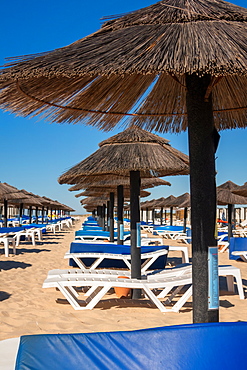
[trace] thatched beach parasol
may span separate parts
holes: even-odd
[[[232,191],[232,193],[238,195],[242,196],[247,197],[247,182],[245,182],[244,185],[240,186],[236,186]]]
[[[100,148],[86,159],[76,165],[59,177],[58,181],[61,185],[65,183],[70,184],[79,183],[84,176],[103,175],[116,175],[129,176],[131,171],[140,171],[140,178],[147,178],[167,176],[180,174],[185,175],[189,173],[189,158],[184,154],[171,147],[167,140],[158,136],[141,129],[135,126],[133,126],[120,133],[104,141],[99,144]]]
[[[215,163],[214,158],[218,140],[217,130],[227,128],[246,127],[247,97],[247,51],[246,47],[247,29],[247,9],[219,0],[165,0],[145,8],[105,23],[99,31],[66,47],[47,53],[19,58],[10,62],[2,72],[0,78],[0,107],[24,116],[42,114],[57,122],[74,122],[81,121],[107,130],[112,128],[124,117],[132,117],[135,123],[143,127],[160,131],[181,131],[188,127],[191,177],[193,273],[193,317],[195,322],[218,321],[218,309],[208,311],[208,247],[216,244],[214,232],[216,209]]]
[[[130,182],[129,177],[121,177],[113,175],[108,175],[90,176],[90,175],[80,179],[80,183],[73,186],[68,189],[70,191],[77,191],[82,189],[86,190],[92,188],[103,188],[108,187],[115,188],[120,185],[121,185],[125,188],[130,186]],[[166,185],[171,186],[171,183],[162,179],[158,178],[143,178],[141,182],[141,189],[151,188],[162,185]]]
[[[78,198],[84,196],[94,196],[107,195],[111,192],[113,192],[115,196],[116,194],[117,196],[117,189],[115,188],[100,188],[102,189],[96,188],[91,188],[89,189],[84,191],[74,196]],[[141,190],[140,193],[140,197],[147,197],[151,195],[151,193],[147,191],[143,190]],[[130,196],[130,189],[124,189],[124,197],[129,198]]]
[[[213,76],[206,89],[206,100],[213,91],[213,106],[215,125],[217,129],[228,128],[245,126],[246,120],[246,91],[246,31],[247,9],[219,0],[192,0],[185,2],[181,0],[165,0],[113,20],[105,22],[99,31],[60,49],[35,55],[12,58],[1,73],[1,92],[0,103],[3,108],[24,116],[44,113],[54,122],[76,122],[87,119],[87,123],[108,130],[128,114],[137,114],[133,119],[144,126],[162,132],[168,130],[179,131],[187,128],[186,86],[186,75],[209,75]],[[144,97],[133,113],[133,108],[141,97]],[[149,94],[143,95],[151,85]]]
[[[80,183],[69,189],[70,191],[77,190],[81,190],[77,188],[83,188],[90,191],[91,189],[103,191],[107,188],[109,189],[109,193],[116,190],[117,200],[117,207],[118,241],[117,239],[118,244],[123,244],[123,240],[121,236],[123,235],[122,231],[123,227],[123,212],[124,196],[126,196],[126,190],[130,188],[130,182],[129,178],[125,177],[121,177],[117,178],[114,174],[114,179],[110,179],[112,175],[99,175],[100,180],[97,182],[93,181],[93,183],[89,184],[87,182],[89,180],[87,179],[93,177],[91,176],[86,177],[86,180],[87,185],[82,185],[81,180]],[[166,185],[171,185],[170,183],[162,179],[158,178],[149,178],[145,179],[142,179],[140,189],[151,188],[155,186]],[[144,196],[142,192],[141,194],[142,198]]]
[[[217,204],[220,205],[227,205],[228,215],[228,238],[229,242],[231,237],[233,236],[232,231],[232,220],[233,208],[235,204],[247,204],[247,197],[235,194],[235,189],[239,189],[239,186],[231,181],[228,181],[223,184],[217,187]]]
[[[179,196],[174,200],[173,207],[185,208],[184,209],[184,217],[183,232],[186,233],[187,216],[188,214],[188,207],[190,207],[191,203],[190,194],[186,192],[186,193],[183,194]]]
[[[146,131],[135,126],[132,126],[124,131],[98,144],[101,148],[59,177],[59,183],[72,183],[80,182],[80,178],[89,175],[107,175],[111,174],[116,175],[130,176],[130,196],[131,218],[131,276],[134,278],[141,278],[141,259],[140,248],[137,247],[137,225],[140,221],[140,213],[139,202],[141,179],[143,177],[151,178],[152,177],[185,174],[189,173],[188,157],[182,153],[174,149],[169,145],[167,140]],[[111,205],[114,200],[114,194],[110,193],[112,196]]]
[[[0,183],[0,200],[3,204],[4,212],[4,226],[7,227],[8,209],[8,203],[13,204],[22,203],[20,202],[24,199],[26,202],[29,197],[27,194],[25,194],[24,190],[20,190],[15,187],[10,185],[6,183]]]

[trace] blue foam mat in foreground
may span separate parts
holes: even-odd
[[[154,370],[158,369],[177,370],[228,370],[233,369],[242,370],[247,368],[245,354],[247,346],[247,323],[243,322],[236,323],[217,323],[184,325],[132,331],[77,334],[59,334],[22,336],[16,362],[16,370],[83,370],[87,369],[94,370]]]

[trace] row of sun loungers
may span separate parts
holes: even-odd
[[[3,243],[4,249],[5,257],[9,257],[10,249],[11,247],[13,254],[16,254],[16,247],[18,247],[22,240],[31,240],[33,246],[37,245],[36,244],[36,237],[40,241],[42,241],[42,236],[43,232],[50,231],[56,234],[56,231],[61,231],[65,227],[72,227],[72,218],[64,218],[66,219],[61,219],[56,222],[53,222],[49,224],[26,224],[21,226],[13,227],[6,227],[8,228],[2,227],[0,229],[0,243]]]
[[[93,309],[107,293],[113,288],[122,287],[126,287],[130,289],[141,289],[143,293],[143,297],[148,299],[162,312],[178,312],[192,295],[192,267],[189,261],[187,247],[183,246],[179,247],[155,246],[150,246],[142,247],[142,275],[141,279],[133,279],[130,272],[131,264],[130,248],[129,245],[119,246],[113,243],[107,243],[96,241],[89,242],[85,240],[76,240],[71,245],[71,249],[65,254],[65,258],[70,260],[77,268],[65,270],[53,270],[49,271],[46,279],[43,284],[43,288],[57,288],[72,306],[76,310]],[[226,276],[228,290],[234,292],[235,287],[234,280],[235,279],[240,299],[244,299],[244,295],[240,269],[231,265],[227,266],[219,266],[219,276]],[[164,266],[159,270],[147,271],[162,255],[166,260],[168,250],[181,250],[184,264],[173,268],[168,268]],[[118,261],[122,261],[128,269],[98,269],[105,260]],[[88,235],[96,236],[97,232],[97,227],[92,226],[88,228]],[[93,262],[89,265],[85,263],[89,258]],[[103,231],[98,230],[98,236]],[[92,235],[92,228],[95,235]]]

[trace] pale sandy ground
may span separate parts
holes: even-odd
[[[0,340],[29,334],[65,333],[130,330],[162,326],[192,323],[192,307],[191,302],[187,302],[180,313],[162,313],[154,306],[145,301],[117,300],[114,294],[109,294],[92,310],[76,311],[68,304],[56,304],[56,298],[63,298],[60,292],[53,289],[42,289],[42,284],[49,270],[59,268],[68,268],[68,262],[63,257],[73,239],[75,230],[80,229],[81,220],[71,229],[55,234],[50,233],[45,236],[42,244],[37,244],[35,248],[29,243],[19,245],[17,256],[4,257],[3,249],[0,250]],[[225,282],[223,278],[221,282],[220,309],[220,321],[230,322],[239,321],[247,321],[247,300],[240,300],[237,294],[228,293],[225,289]],[[220,264],[231,264],[241,268],[245,294],[247,298],[247,263],[228,260],[228,253],[219,254]],[[180,263],[180,254],[173,253],[174,261]]]

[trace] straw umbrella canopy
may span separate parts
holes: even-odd
[[[0,183],[0,201],[3,202],[4,210],[4,225],[7,226],[8,203],[12,204],[16,204],[21,202],[22,198],[23,199],[27,200],[28,196],[25,194],[23,190],[20,190],[15,187],[10,185],[6,183]]]
[[[245,182],[244,185],[240,186],[236,186],[232,191],[232,193],[237,195],[247,197],[247,182]]]
[[[187,127],[186,87],[185,74],[213,75],[206,97],[213,91],[213,109],[216,128],[228,128],[245,126],[246,113],[242,113],[246,105],[246,96],[244,92],[246,84],[246,29],[247,9],[219,0],[192,0],[185,2],[181,0],[165,0],[104,23],[100,30],[63,48],[41,54],[12,58],[1,73],[1,106],[8,110],[25,116],[39,113],[46,114],[52,120],[59,122],[76,122],[89,118],[88,123],[107,129],[118,123],[131,110],[144,94],[149,86],[153,87],[136,109],[134,120],[163,132],[170,128],[175,131],[183,130]]]
[[[11,61],[1,73],[1,88],[0,105],[5,109],[25,116],[40,113],[46,114],[50,120],[58,122],[72,122],[83,121],[107,130],[117,124],[123,117],[132,116],[134,122],[149,129],[179,131],[188,128],[190,152],[192,216],[193,284],[193,318],[195,322],[218,321],[218,309],[208,311],[208,246],[216,245],[214,234],[214,226],[216,211],[215,163],[214,158],[218,140],[217,129],[246,127],[247,61],[246,38],[247,9],[219,0],[163,0],[158,3],[105,23],[99,31],[66,47],[51,52],[19,58]]]
[[[191,202],[190,198],[190,194],[189,193],[185,193],[177,197],[174,201],[173,206],[175,207],[184,208],[184,225],[183,232],[186,233],[186,223],[188,211],[188,207],[190,207]]]
[[[131,230],[132,278],[141,278],[141,261],[140,248],[137,248],[137,224],[140,220],[139,201],[141,178],[145,177],[149,178],[153,177],[183,174],[188,174],[189,170],[188,161],[188,157],[182,153],[174,149],[169,145],[167,140],[137,127],[133,126],[124,131],[100,143],[100,149],[59,177],[58,181],[62,184],[67,183],[72,184],[80,181],[80,178],[91,174],[100,175],[119,174],[121,175],[130,176],[130,193],[131,215]]]
[[[129,177],[123,177],[108,175],[98,175],[96,180],[91,178],[91,176],[84,177],[85,181],[85,182],[82,180],[77,184],[73,186],[68,189],[70,191],[77,191],[83,189],[88,190],[92,188],[102,188],[106,187],[111,188],[115,188],[120,185],[121,185],[125,188],[130,186],[130,182]],[[143,178],[141,182],[141,184],[140,188],[142,189],[151,188],[162,185],[166,185],[171,186],[171,183],[160,178]]]
[[[186,207],[190,207],[190,194],[187,192],[177,197],[176,198],[173,203],[174,208],[175,207],[179,207],[181,208]]]
[[[229,241],[231,236],[232,238],[232,217],[234,204],[247,204],[247,197],[239,195],[233,193],[239,186],[231,181],[228,181],[223,184],[217,187],[217,201],[218,205],[227,205],[228,219],[228,237]]]
[[[100,175],[96,177],[98,177],[97,183],[94,178],[93,182],[89,183],[88,180],[93,176],[88,176],[84,178],[86,183],[82,182],[73,186],[73,187],[69,189],[71,191],[83,189],[83,188],[87,190],[94,189],[99,189],[101,190],[107,188],[109,189],[109,193],[116,189],[118,203],[117,207],[117,211],[118,239],[118,244],[123,244],[123,239],[119,236],[123,236],[122,230],[123,228],[123,214],[124,192],[125,189],[125,197],[126,195],[126,189],[129,189],[130,185],[130,181],[129,177],[121,177],[114,175],[115,176],[109,175]],[[159,178],[146,178],[142,179],[140,189],[151,188],[156,186],[165,185],[171,185],[169,182]]]
[[[113,192],[115,196],[117,193],[117,189],[115,188],[91,188],[89,189],[84,191],[80,193],[75,195],[76,198],[83,196],[99,196],[104,194],[108,194],[112,192]],[[151,193],[147,191],[141,190],[140,193],[140,197],[147,197],[151,195]],[[124,189],[124,196],[128,198],[130,197],[130,189]]]
[[[185,175],[189,173],[189,161],[188,156],[171,147],[167,140],[163,138],[134,126],[133,126],[120,133],[104,141],[99,144],[100,148],[95,152],[84,160],[70,169],[59,177],[58,181],[61,185],[65,183],[70,184],[80,183],[80,179],[88,175],[100,175],[119,174],[125,176],[130,176],[130,171],[140,171],[140,178],[145,178],[159,177],[173,175]]]

